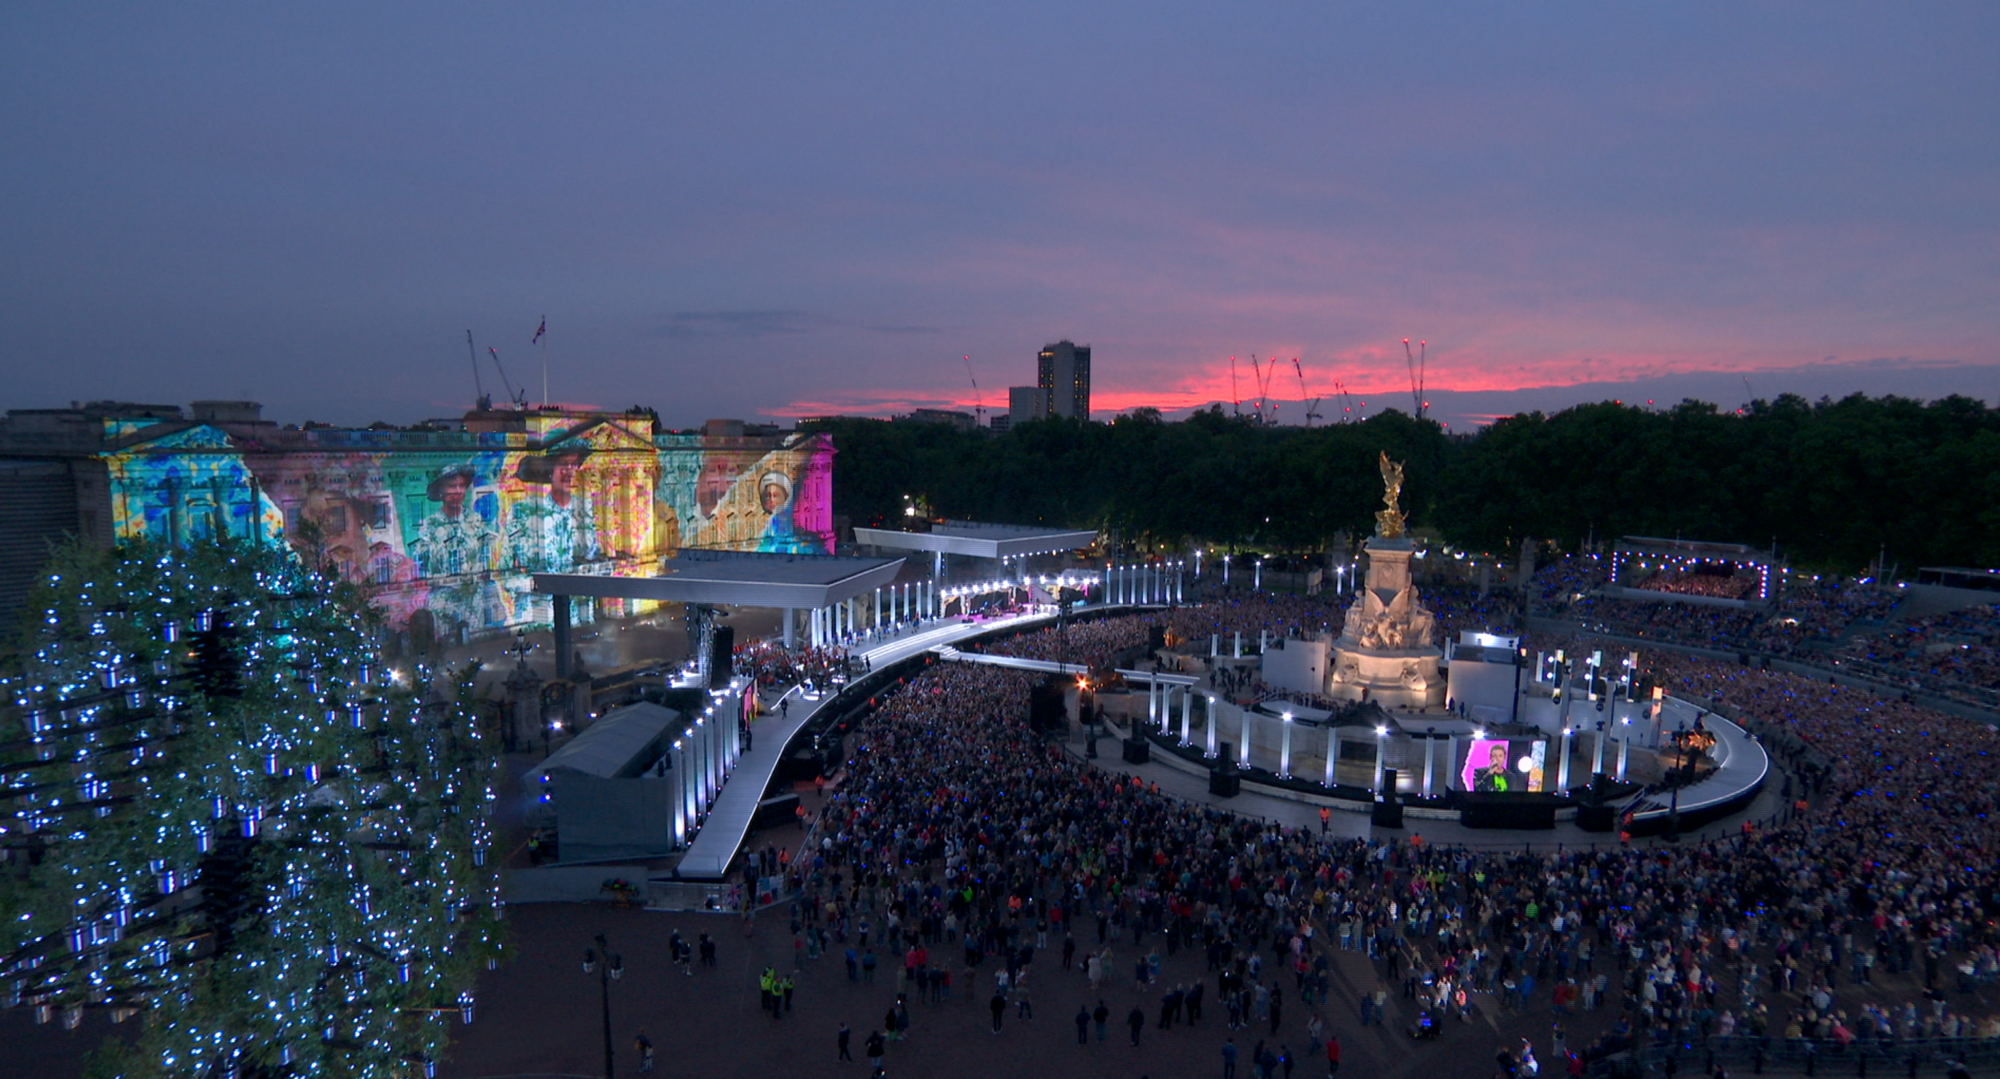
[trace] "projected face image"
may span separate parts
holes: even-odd
[[[462,514],[465,500],[471,486],[470,479],[463,475],[455,474],[445,479],[439,486],[441,511],[446,517],[456,519]]]
[[[775,513],[782,508],[788,500],[788,496],[784,488],[778,484],[766,483],[762,490],[762,505],[766,513]]]
[[[556,504],[567,506],[570,502],[575,488],[578,472],[583,459],[575,455],[566,455],[555,458],[551,463],[550,474],[551,495]]]

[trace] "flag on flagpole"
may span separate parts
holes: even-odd
[[[538,343],[540,338],[546,333],[546,316],[541,319],[537,329],[531,339],[531,345]]]

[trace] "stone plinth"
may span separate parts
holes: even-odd
[[[1326,693],[1338,699],[1373,701],[1387,708],[1414,709],[1443,704],[1446,686],[1440,671],[1442,652],[1435,644],[1435,621],[1411,583],[1410,562],[1415,549],[1407,537],[1376,537],[1367,542],[1368,567],[1366,584],[1347,613],[1344,630],[1334,648]]]

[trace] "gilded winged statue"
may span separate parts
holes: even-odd
[[[1384,499],[1386,508],[1377,513],[1377,535],[1386,538],[1397,538],[1404,535],[1405,515],[1400,511],[1399,500],[1404,478],[1404,467],[1402,463],[1392,461],[1383,450],[1378,461],[1384,484]]]

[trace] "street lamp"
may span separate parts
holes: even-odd
[[[605,1079],[614,1079],[615,1059],[609,1003],[609,983],[622,977],[622,958],[610,950],[605,934],[600,932],[594,938],[597,948],[586,948],[583,964],[585,974],[598,973],[600,979]],[[603,954],[603,961],[600,965],[599,950]]]

